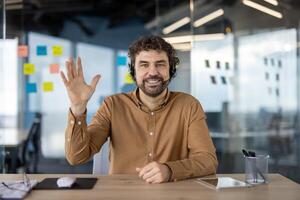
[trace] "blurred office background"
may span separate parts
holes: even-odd
[[[121,0],[1,0],[0,45],[0,169],[2,173],[12,173],[26,171],[30,173],[92,173],[93,160],[81,166],[70,166],[65,159],[64,148],[64,130],[66,126],[69,101],[58,71],[65,71],[65,61],[70,57],[82,56],[86,80],[88,83],[96,72],[102,74],[102,79],[88,106],[88,122],[105,97],[114,93],[131,91],[136,87],[128,73],[127,47],[140,36],[155,34],[160,35],[174,45],[181,61],[176,78],[170,84],[171,90],[186,92],[193,95],[201,102],[206,113],[208,126],[216,148],[219,161],[218,173],[244,173],[244,159],[240,149],[254,150],[259,154],[270,154],[269,172],[279,173],[300,183],[300,131],[300,102],[299,39],[300,1],[295,0]],[[105,174],[108,168],[107,144],[99,155],[101,172]]]

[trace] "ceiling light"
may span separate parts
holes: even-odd
[[[189,17],[185,17],[168,26],[163,29],[163,33],[166,34],[168,34],[181,27],[187,24],[191,21]]]
[[[268,14],[278,18],[282,18],[282,14],[281,13],[266,7],[256,3],[249,0],[243,0],[243,2],[245,5],[261,11]]]
[[[192,35],[179,36],[171,37],[165,37],[164,39],[168,42],[172,44],[180,43],[184,43],[196,41],[200,41],[215,40],[220,40],[225,38],[225,34],[223,33],[216,33],[212,34],[208,34]]]
[[[223,9],[219,9],[219,10],[213,12],[207,15],[206,16],[199,19],[194,22],[193,25],[194,27],[198,27],[218,17],[223,15],[224,14],[224,10]]]
[[[271,4],[275,6],[278,6],[278,1],[276,0],[263,0],[266,2]]]
[[[185,43],[178,43],[172,44],[173,48],[177,50],[184,51],[190,51],[191,49],[191,42],[187,42]]]

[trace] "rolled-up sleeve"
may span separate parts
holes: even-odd
[[[111,127],[110,119],[111,115],[110,108],[110,102],[109,98],[106,98],[101,106],[93,117],[91,123],[87,126],[86,119],[86,115],[87,111],[82,115],[78,117],[75,117],[70,108],[68,118],[68,124],[65,133],[65,149],[66,157],[68,161],[71,165],[81,164],[87,162],[94,154],[98,152],[109,136],[110,135]]]
[[[188,154],[188,158],[181,160],[166,162],[165,164],[171,169],[172,173],[171,180],[175,181],[188,178],[210,175],[211,174],[215,174],[217,169],[218,163],[216,155],[214,146],[207,127],[206,118],[200,103],[197,100],[191,107],[187,138],[188,136],[188,148],[189,152]]]

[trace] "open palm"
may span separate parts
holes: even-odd
[[[68,80],[63,72],[61,72],[61,76],[65,86],[71,103],[71,107],[72,111],[75,115],[79,115],[82,114],[85,110],[88,101],[91,97],[95,90],[97,84],[101,76],[99,75],[94,76],[90,85],[86,84],[85,80],[84,79],[82,66],[80,57],[77,60],[77,68],[75,65],[73,61],[73,59],[68,59],[70,60],[66,62],[67,74]]]

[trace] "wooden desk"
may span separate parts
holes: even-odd
[[[123,175],[95,176],[99,178],[95,186],[92,190],[34,190],[28,195],[26,199],[38,200],[49,199],[54,200],[72,199],[70,200],[84,199],[88,200],[93,199],[103,199],[107,200],[111,199],[134,200],[147,199],[151,200],[160,199],[168,199],[172,200],[176,199],[187,200],[199,199],[210,200],[278,200],[299,200],[300,194],[300,185],[278,174],[272,174],[268,177],[270,178],[270,183],[266,185],[260,185],[250,188],[234,189],[230,189],[219,191],[212,190],[196,182],[192,179],[182,181],[159,184],[148,184],[143,181],[134,175]],[[76,175],[38,174],[36,175],[27,175],[32,179],[42,180],[43,178],[50,177],[70,176],[83,177],[96,177],[93,175]],[[0,174],[0,180],[15,179],[21,179],[23,174]],[[226,175],[217,175],[220,176],[228,176],[236,178],[240,180],[244,180],[244,175],[238,174],[228,174]]]

